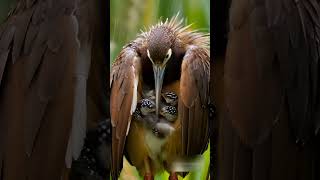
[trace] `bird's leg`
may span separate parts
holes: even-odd
[[[178,180],[178,177],[176,173],[175,172],[171,172],[169,178],[169,180]]]
[[[150,166],[149,158],[148,157],[144,159],[145,170],[147,171],[145,171],[144,180],[154,180],[153,174],[152,174]]]
[[[144,178],[144,180],[154,180],[154,178],[152,174],[153,173],[145,173]]]

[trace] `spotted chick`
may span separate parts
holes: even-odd
[[[172,132],[174,128],[170,125],[169,121],[173,121],[177,118],[175,117],[177,112],[175,107],[173,106],[165,106],[163,102],[162,105],[164,105],[163,110],[160,111],[162,116],[161,117],[157,117],[155,111],[155,102],[149,99],[143,99],[141,100],[140,100],[136,109],[134,113],[133,114],[133,120],[135,120],[142,123],[147,129],[151,130],[154,135],[159,138],[163,138],[167,136]]]
[[[178,96],[173,92],[165,92],[161,94],[163,95],[162,96],[166,103],[172,106],[176,106],[178,102]]]
[[[137,107],[133,114],[132,115],[133,120],[135,120],[141,122],[143,121],[142,112],[141,114],[140,107]]]
[[[136,108],[136,109],[132,115],[133,120],[137,121],[148,127],[149,129],[156,123],[157,119],[155,115],[155,109],[156,107],[154,101],[153,101],[149,99],[143,99],[141,100],[140,100]]]
[[[138,104],[140,108],[141,114],[145,116],[156,111],[156,107],[155,102],[149,99],[143,99],[138,103],[140,104]]]
[[[161,115],[167,120],[171,122],[174,122],[177,118],[177,109],[173,106],[163,106],[160,111],[160,115]]]

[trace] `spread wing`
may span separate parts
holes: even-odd
[[[126,137],[128,133],[132,114],[135,110],[137,103],[137,90],[139,81],[140,71],[140,58],[136,50],[130,44],[122,50],[116,60],[112,68],[111,77],[111,94],[110,98],[112,130],[112,178],[117,179],[122,168],[123,158],[123,153]]]
[[[181,69],[180,90],[180,94],[178,107],[179,117],[181,119],[182,127],[182,139],[183,151],[184,155],[194,155],[202,153],[205,149],[207,145],[208,141],[208,111],[207,107],[209,99],[209,85],[210,63],[209,50],[203,47],[191,45],[187,49],[182,64]]]
[[[91,94],[86,90],[92,54],[93,39],[100,39],[92,36],[92,35],[100,23],[96,14],[99,6],[93,3],[58,0],[53,3],[48,0],[43,1],[29,0],[20,0],[0,29],[0,141],[0,176],[2,180],[13,179],[53,179],[60,179],[64,170],[67,147],[71,131],[77,135],[73,140],[82,141],[85,132],[86,116],[91,117],[91,113],[86,113],[87,107],[86,96]],[[70,142],[79,149],[72,148],[71,154],[81,150],[81,142]],[[104,113],[101,107],[94,107],[100,116]],[[97,61],[104,61],[101,56]],[[93,85],[97,87],[100,82]],[[77,124],[81,126],[73,127]]]
[[[298,1],[284,0],[270,0],[260,1],[256,0],[251,3],[248,1],[239,1],[235,0],[231,6],[230,21],[230,33],[227,54],[225,84],[228,115],[235,129],[243,141],[248,144],[253,145],[261,142],[269,135],[272,128],[277,122],[282,105],[288,105],[289,121],[289,125],[296,139],[303,141],[310,139],[314,134],[316,121],[319,121],[319,94],[318,73],[320,25],[320,12],[319,1],[313,0],[302,0]]]

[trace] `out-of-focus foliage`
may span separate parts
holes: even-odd
[[[0,0],[0,24],[5,20],[8,14],[8,13],[13,6],[15,4],[16,0]]]
[[[111,8],[110,15],[110,63],[112,63],[125,44],[136,38],[136,36],[144,27],[148,28],[152,25],[156,24],[162,17],[162,20],[173,17],[179,12],[179,17],[184,19],[186,24],[193,24],[192,29],[198,29],[204,32],[210,32],[210,0],[120,0],[110,0],[110,7]],[[205,161],[203,163],[200,171],[194,173],[190,173],[185,179],[196,180],[201,180],[206,179],[209,163],[209,151],[207,150],[204,154]],[[136,169],[125,161],[124,168],[119,179],[128,180],[144,179],[138,176]],[[157,180],[168,179],[168,173],[157,174],[155,178]]]

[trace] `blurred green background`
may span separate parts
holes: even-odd
[[[160,19],[164,20],[176,15],[179,11],[180,18],[184,18],[186,24],[193,24],[192,29],[197,29],[203,32],[210,32],[210,0],[120,0],[111,0],[110,5],[111,10],[110,15],[110,63],[113,63],[116,57],[121,50],[123,46],[136,37],[144,27],[148,28],[152,25],[156,24]],[[209,159],[210,155],[208,149],[204,154],[204,160],[200,168],[202,171],[191,173],[184,179],[197,180],[202,180],[206,179],[209,163]],[[134,166],[129,165],[126,160],[119,180],[139,180],[144,178],[139,176]],[[168,173],[164,173],[156,175],[155,180],[168,180]]]

